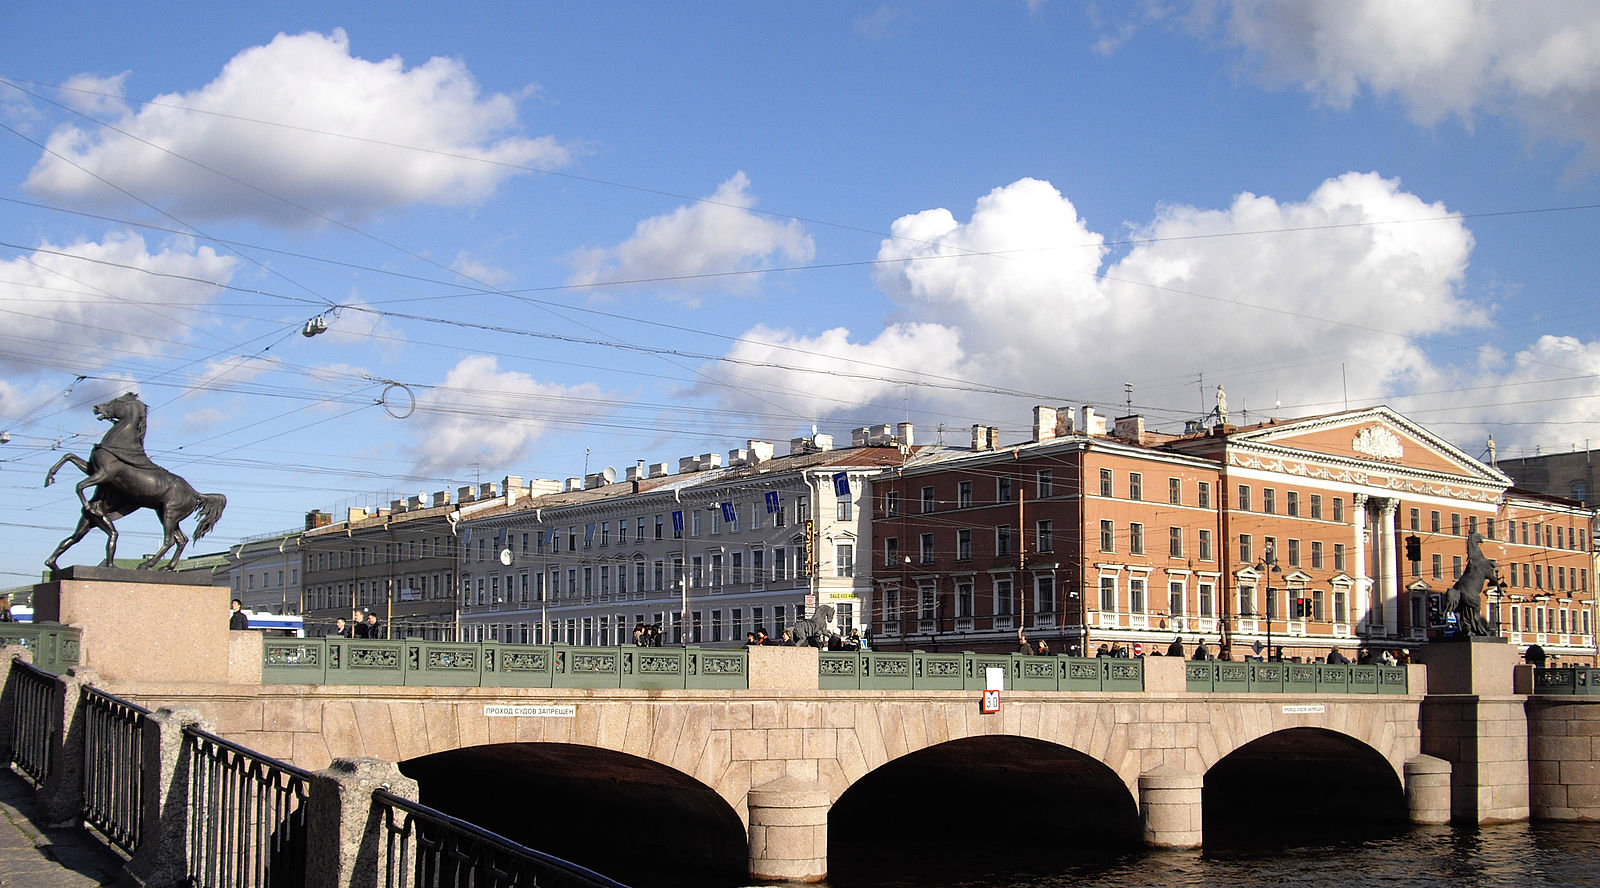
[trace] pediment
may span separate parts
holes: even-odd
[[[1369,409],[1272,425],[1237,433],[1231,437],[1231,444],[1248,448],[1274,451],[1304,459],[1322,457],[1344,464],[1364,463],[1375,468],[1385,467],[1435,475],[1452,476],[1481,483],[1509,486],[1511,479],[1385,406]]]

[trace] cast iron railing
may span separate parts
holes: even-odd
[[[59,733],[62,708],[57,701],[58,687],[54,675],[20,660],[14,660],[10,671],[13,701],[11,747],[11,756],[18,769],[36,784],[42,784],[52,771],[52,738]]]
[[[84,684],[81,694],[84,741],[83,793],[83,818],[114,844],[131,854],[139,845],[142,807],[142,780],[145,766],[143,724],[147,709]]]
[[[372,793],[374,813],[382,818],[384,839],[380,862],[384,888],[556,888],[627,888],[620,883],[582,867],[523,846],[467,822],[379,789]]]
[[[68,668],[79,664],[80,650],[80,631],[74,627],[52,622],[28,623],[5,622],[0,624],[0,646],[12,645],[23,647],[31,652],[33,665],[47,672],[60,674]]]
[[[1534,669],[1534,693],[1540,695],[1585,696],[1600,696],[1600,668],[1580,667],[1541,668]]]
[[[256,888],[300,886],[305,882],[307,800],[311,777],[310,773],[194,727],[184,728],[184,743],[190,767],[188,883],[199,888]]]

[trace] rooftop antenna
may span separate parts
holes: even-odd
[[[1126,408],[1126,415],[1132,416],[1133,411],[1132,405],[1133,387],[1133,383],[1130,381],[1124,383],[1125,400]]]

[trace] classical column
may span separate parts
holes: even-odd
[[[1367,558],[1365,539],[1368,521],[1367,508],[1368,497],[1364,494],[1354,494],[1353,499],[1354,535],[1353,561],[1355,578],[1353,589],[1352,621],[1360,635],[1370,633],[1370,603],[1371,599],[1370,582],[1367,573]]]
[[[1382,501],[1381,528],[1379,559],[1381,570],[1380,598],[1386,635],[1393,636],[1399,627],[1398,612],[1398,589],[1399,575],[1396,544],[1396,516],[1398,501],[1392,497]]]
[[[827,876],[827,819],[830,803],[828,792],[817,784],[792,777],[784,777],[748,791],[749,826],[748,839],[750,877],[759,879],[810,882],[817,881]]]

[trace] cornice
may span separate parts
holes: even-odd
[[[1244,447],[1230,447],[1227,452],[1227,466],[1237,467],[1399,492],[1407,492],[1493,504],[1497,504],[1506,489],[1487,480],[1468,481],[1439,473],[1396,464],[1376,464],[1335,455],[1308,455],[1307,451],[1254,443],[1249,448],[1257,453],[1239,452]],[[1379,474],[1389,476],[1379,479]]]

